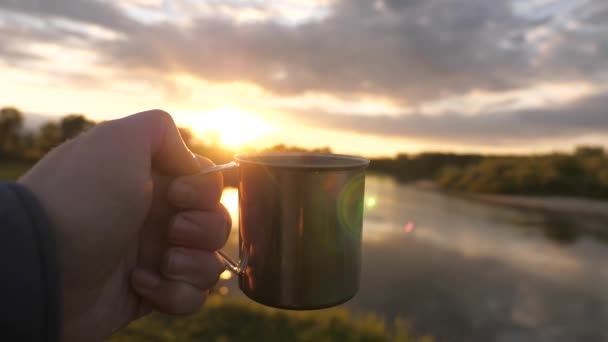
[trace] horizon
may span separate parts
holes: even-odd
[[[358,1],[300,0],[282,3],[239,0],[225,3],[184,0],[133,0],[120,2],[84,0],[73,6],[73,0],[0,2],[0,70],[6,78],[0,86],[0,105],[16,107],[25,113],[55,117],[80,112],[97,121],[108,120],[152,108],[162,108],[173,115],[178,125],[191,128],[198,136],[219,138],[229,147],[249,146],[260,150],[280,143],[307,148],[331,147],[333,152],[374,157],[435,151],[448,153],[529,154],[572,151],[579,145],[608,146],[608,45],[605,40],[608,27],[605,22],[608,6],[600,1],[541,0],[530,2],[511,0],[498,4],[481,1]]]
[[[606,146],[595,144],[583,144],[574,146],[572,148],[560,150],[553,150],[515,153],[511,152],[500,153],[494,152],[462,151],[462,152],[448,150],[432,149],[424,150],[413,152],[399,151],[391,155],[386,154],[366,155],[368,154],[336,152],[332,149],[330,153],[335,153],[362,156],[374,160],[391,159],[395,159],[402,155],[414,156],[428,154],[479,155],[485,157],[490,157],[494,156],[503,157],[530,157],[554,154],[574,154],[578,148],[601,148],[605,150]],[[256,147],[251,146],[246,143],[235,145],[226,144],[220,140],[215,139],[218,132],[209,131],[204,134],[200,134],[188,127],[177,124],[180,129],[184,128],[190,130],[195,141],[202,143],[206,146],[211,147],[216,147],[235,154],[259,151],[272,148],[281,145],[287,148],[302,148],[309,150],[331,148],[330,146],[313,146],[305,147],[298,145],[291,145],[280,142],[268,146]],[[75,112],[63,115],[47,115],[36,113],[30,113],[22,112],[24,118],[23,127],[23,131],[33,133],[40,129],[44,124],[58,120],[68,115],[82,115],[91,120],[86,114]],[[7,108],[12,107],[21,110],[12,106],[0,106],[0,108]],[[36,120],[31,120],[33,116]],[[207,138],[211,135],[211,139]]]

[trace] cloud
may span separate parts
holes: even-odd
[[[288,25],[272,20],[242,22],[228,16],[213,16],[209,8],[199,15],[190,13],[188,26],[172,24],[171,20],[146,23],[138,21],[124,9],[107,2],[88,0],[0,0],[0,8],[42,18],[62,18],[80,23],[97,25],[121,33],[121,38],[104,41],[91,40],[91,48],[96,49],[104,63],[120,68],[126,74],[135,68],[162,73],[185,73],[210,81],[247,81],[280,95],[296,95],[311,92],[325,93],[343,97],[367,94],[382,96],[403,104],[415,104],[479,90],[500,91],[529,87],[540,82],[588,80],[595,79],[599,71],[608,69],[608,36],[605,31],[597,30],[597,16],[606,13],[599,0],[587,2],[587,6],[577,14],[569,6],[566,15],[557,10],[541,11],[542,17],[527,15],[525,7],[516,10],[518,1],[454,0],[421,1],[417,0],[346,0],[335,2],[328,15],[295,25]],[[271,7],[245,1],[240,6],[273,13]],[[227,6],[217,2],[210,2],[219,10]],[[540,9],[533,7],[526,10],[536,13]],[[581,20],[588,20],[594,31]],[[232,9],[238,4],[229,2]],[[178,22],[180,13],[174,15]]]
[[[93,24],[112,29],[121,32],[129,32],[137,29],[139,25],[110,3],[93,0],[0,0],[0,9],[25,14],[43,19],[48,18],[63,18],[82,23]]]
[[[535,81],[533,72],[529,70],[527,56],[524,50],[499,48],[498,43],[514,26],[526,24],[511,14],[505,2],[490,4],[486,1],[461,0],[444,2],[410,2],[401,5],[393,0],[384,10],[376,9],[371,1],[345,1],[334,8],[332,14],[323,20],[310,22],[293,27],[270,21],[240,23],[224,18],[200,18],[193,21],[189,30],[185,31],[170,25],[157,25],[131,35],[126,39],[106,43],[100,50],[108,54],[108,62],[115,62],[121,67],[151,68],[172,72],[185,72],[208,80],[219,81],[245,80],[281,95],[293,95],[312,91],[344,96],[362,93],[386,96],[400,102],[412,103],[477,89],[495,90],[516,88]]]
[[[274,21],[239,22],[225,17],[203,17],[192,20],[187,30],[168,23],[153,25],[128,35],[126,39],[107,42],[98,50],[106,55],[106,61],[122,68],[144,68],[167,72],[183,72],[211,81],[248,81],[280,95],[295,95],[310,92],[328,93],[337,96],[354,96],[364,94],[384,96],[402,104],[414,104],[478,90],[501,91],[528,87],[541,82],[561,82],[595,78],[595,72],[608,68],[608,39],[600,32],[588,32],[579,27],[570,29],[555,26],[553,22],[562,20],[548,15],[541,19],[517,15],[508,1],[492,2],[484,0],[418,1],[388,1],[346,0],[336,4],[328,17],[294,26],[283,25]],[[543,40],[534,40],[529,33],[546,30]]]
[[[496,112],[473,116],[467,116],[459,114],[449,114],[438,116],[429,116],[417,114],[396,116],[380,115],[376,116],[335,114],[319,111],[305,111],[291,112],[290,115],[296,115],[298,121],[305,125],[342,130],[363,134],[423,141],[465,144],[480,146],[499,146],[504,145],[519,146],[536,142],[564,140],[592,134],[596,134],[608,137],[608,92],[584,98],[564,106],[533,110],[524,110],[508,112]]]
[[[96,1],[62,0],[0,0],[0,61],[30,69],[33,62],[44,60],[48,57],[36,51],[32,51],[32,46],[42,44],[53,45],[58,48],[63,48],[68,54],[70,48],[76,47],[81,48],[94,49],[100,40],[98,36],[114,32],[136,30],[141,27],[139,23],[130,19],[117,9],[109,4]]]
[[[257,1],[207,2],[208,8],[199,13],[196,6],[181,7],[184,13],[147,0],[137,9],[119,6],[107,1],[80,0],[0,0],[0,15],[25,16],[27,20],[0,21],[0,60],[35,59],[36,55],[22,48],[26,42],[41,41],[66,46],[75,40],[95,53],[97,64],[113,67],[124,79],[136,79],[136,75],[159,75],[158,82],[169,82],[163,76],[181,73],[209,81],[224,82],[243,81],[252,83],[280,96],[297,96],[315,93],[348,99],[362,94],[383,97],[403,107],[414,108],[418,105],[477,92],[496,93],[532,88],[540,84],[585,82],[604,87],[608,81],[608,8],[602,0],[536,2],[532,5],[525,1],[446,0],[346,0],[322,3],[326,8],[317,15],[312,7],[306,7],[307,19],[288,24],[283,20],[289,11],[282,11],[280,20],[272,20],[276,9]],[[608,101],[605,93],[562,106],[531,110],[507,111],[495,108],[474,117],[457,112],[431,117],[420,114],[365,116],[334,114],[316,114],[311,111],[292,112],[308,123],[358,132],[428,140],[507,143],[582,135],[591,132],[606,133]],[[226,14],[239,12],[239,6],[260,12],[259,20],[244,21]],[[101,39],[87,30],[90,25],[117,33],[113,39]],[[148,20],[154,10],[165,11],[162,20]],[[77,25],[58,25],[61,20]]]

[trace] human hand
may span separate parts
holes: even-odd
[[[54,227],[62,279],[63,299],[63,335],[65,340],[101,340],[131,321],[155,309],[168,314],[191,314],[202,305],[208,289],[215,284],[224,267],[214,252],[223,246],[229,234],[230,217],[219,201],[223,182],[220,173],[203,177],[195,175],[198,170],[214,165],[208,159],[194,156],[183,143],[170,116],[158,109],[101,124],[82,135],[56,148],[18,181],[34,193],[45,209]]]

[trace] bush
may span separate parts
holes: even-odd
[[[557,195],[608,198],[608,158],[602,148],[580,147],[574,155],[556,154],[528,157],[488,157],[473,165],[463,168],[459,168],[451,166],[443,168],[436,180],[444,189],[469,192],[530,195]]]
[[[118,342],[151,341],[312,341],[316,342],[331,341],[369,341],[432,342],[432,337],[414,338],[406,322],[400,319],[396,320],[391,332],[383,320],[372,314],[360,317],[354,317],[346,309],[332,309],[302,312],[279,310],[264,307],[245,299],[228,298],[212,295],[201,311],[194,315],[179,318],[156,314],[135,322],[111,337],[109,341]]]

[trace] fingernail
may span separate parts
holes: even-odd
[[[136,286],[145,289],[152,289],[156,287],[160,282],[160,278],[155,274],[151,272],[138,268],[133,271],[133,279]]]
[[[184,206],[193,205],[195,201],[195,197],[196,195],[192,189],[192,187],[184,182],[176,181],[176,183],[171,187],[169,197],[170,195],[170,201],[175,205],[180,206]]]

